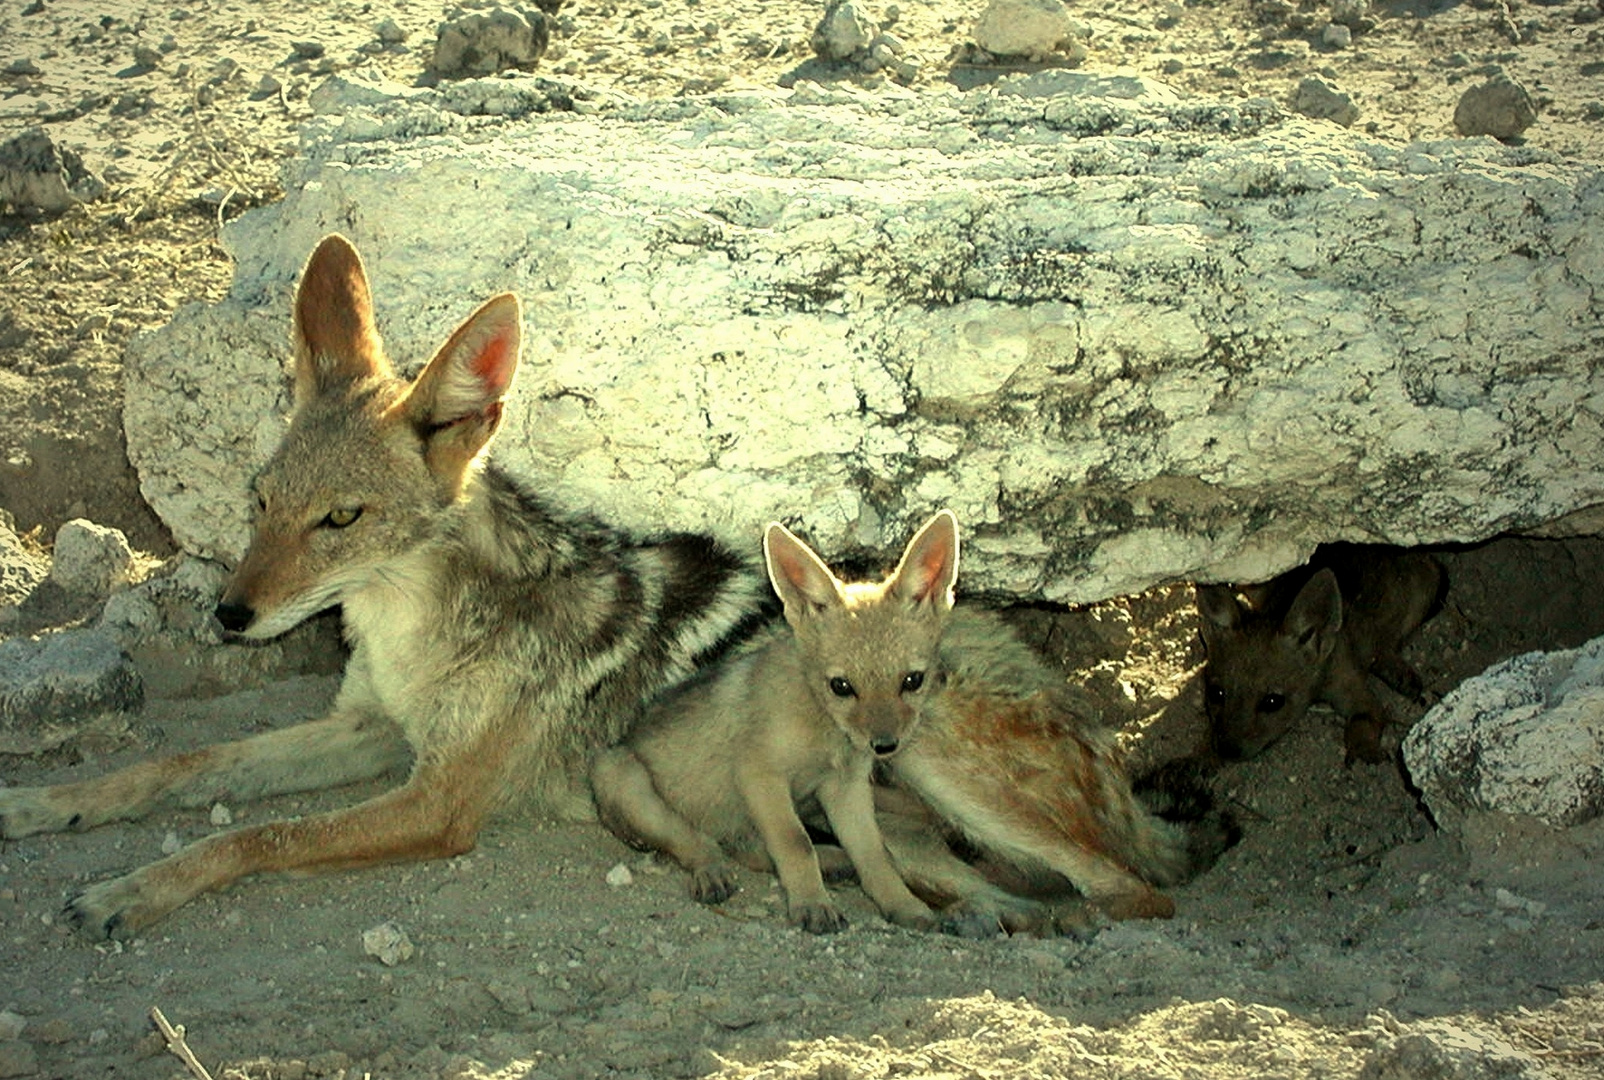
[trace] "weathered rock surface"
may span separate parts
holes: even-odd
[[[1537,120],[1537,108],[1526,88],[1506,74],[1501,73],[1484,82],[1468,88],[1457,103],[1454,115],[1455,129],[1465,136],[1489,135],[1502,140],[1517,137]]]
[[[487,75],[509,69],[532,70],[548,48],[550,31],[544,15],[540,11],[522,12],[498,7],[486,14],[467,14],[440,24],[430,66],[431,73],[445,79]]]
[[[1353,126],[1360,114],[1360,110],[1350,95],[1344,93],[1324,79],[1317,76],[1310,76],[1301,80],[1289,103],[1296,113],[1315,119],[1327,119],[1345,127]]]
[[[22,603],[50,573],[50,559],[46,554],[28,546],[16,532],[14,520],[9,512],[0,508],[0,609]]]
[[[1527,653],[1499,664],[1455,688],[1412,727],[1402,746],[1406,767],[1438,823],[1451,828],[1468,812],[1488,810],[1530,815],[1556,827],[1576,825],[1604,814],[1604,637],[1576,649],[1550,653]]]
[[[830,4],[812,34],[811,45],[816,55],[827,61],[844,61],[866,52],[879,27],[851,0],[836,0]]]
[[[100,177],[87,169],[77,151],[57,145],[43,128],[33,127],[0,144],[0,206],[8,206],[14,212],[41,211],[47,213],[59,213],[80,202],[93,200],[104,194],[106,185]]]
[[[536,79],[460,82],[430,92],[337,81],[323,88],[283,202],[244,215],[226,233],[238,272],[228,300],[190,309],[132,350],[125,426],[147,499],[190,551],[233,558],[246,540],[246,479],[282,432],[290,291],[306,255],[326,231],[345,231],[369,260],[382,329],[402,366],[420,364],[483,297],[512,288],[526,301],[526,357],[497,452],[551,494],[633,528],[708,527],[750,548],[771,516],[799,525],[830,556],[896,547],[934,507],[951,506],[965,526],[965,588],[1079,602],[1134,591],[1169,578],[1261,580],[1301,560],[1318,541],[1462,542],[1543,523],[1604,501],[1604,177],[1597,168],[1480,140],[1403,146],[1291,117],[1273,103],[1189,100],[1141,79],[1054,70],[966,93],[818,88],[627,104]]]
[[[1359,1080],[1544,1080],[1551,1075],[1536,1057],[1516,1049],[1503,1039],[1439,1020],[1430,1020],[1410,1025],[1395,1037],[1387,1038],[1367,1056],[1359,1072]]]
[[[51,580],[69,592],[106,597],[114,587],[127,581],[133,561],[133,555],[126,538],[119,530],[82,519],[76,519],[65,523],[57,530],[50,573]]]
[[[991,0],[978,18],[973,31],[974,44],[992,55],[1043,59],[1062,49],[1073,49],[1076,44],[1076,26],[1062,0]]]
[[[133,663],[111,635],[98,630],[69,630],[36,639],[16,638],[0,641],[0,753],[33,753],[62,741],[69,735],[68,726],[92,725],[103,715],[138,709],[143,702],[143,685]]]

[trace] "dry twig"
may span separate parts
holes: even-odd
[[[152,1006],[151,1017],[166,1041],[167,1049],[181,1060],[198,1080],[213,1080],[211,1075],[195,1056],[185,1042],[185,1028],[181,1025],[174,1026],[170,1023],[158,1007]]]

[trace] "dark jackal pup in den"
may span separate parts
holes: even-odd
[[[1367,682],[1372,673],[1405,697],[1418,700],[1422,693],[1421,679],[1398,652],[1409,635],[1437,610],[1446,583],[1442,566],[1427,554],[1380,546],[1335,544],[1320,547],[1310,563],[1258,586],[1211,585],[1198,588],[1197,602],[1207,659],[1203,674],[1204,696],[1214,749],[1221,757],[1240,760],[1256,756],[1299,721],[1313,702],[1326,702],[1345,718],[1345,763],[1384,761],[1381,734],[1390,717]]]
[[[875,815],[870,773],[876,759],[893,756],[916,731],[929,699],[940,692],[939,642],[952,608],[958,555],[956,520],[942,511],[913,538],[895,572],[883,582],[844,584],[811,550],[779,524],[771,524],[764,535],[765,562],[790,627],[713,675],[653,708],[624,745],[599,755],[591,774],[601,818],[625,842],[665,851],[691,873],[691,895],[702,903],[720,903],[736,890],[729,856],[755,869],[774,869],[783,885],[791,920],[812,933],[836,932],[847,925],[825,889],[819,859],[796,804],[816,800],[866,892],[889,921],[914,928],[934,926],[931,910],[910,892],[887,855]]]
[[[951,606],[959,553],[956,519],[942,511],[912,540],[896,572],[879,584],[841,585],[813,554],[776,526],[769,531],[770,571],[794,629],[656,708],[626,747],[599,758],[594,780],[604,819],[625,839],[666,850],[693,873],[692,895],[713,903],[732,891],[724,852],[761,869],[772,855],[796,918],[811,930],[836,929],[842,922],[824,897],[817,857],[792,801],[816,791],[825,814],[807,820],[834,829],[869,892],[890,919],[908,925],[929,925],[929,910],[887,879],[880,834],[866,804],[870,763],[886,778],[874,789],[879,823],[896,871],[918,895],[943,907],[941,928],[961,934],[1079,929],[1089,921],[1084,899],[1114,918],[1169,916],[1174,903],[1152,887],[1182,882],[1213,862],[1235,836],[1224,820],[1204,810],[1188,825],[1161,820],[1134,798],[1111,733],[1096,725],[1070,687],[992,613]],[[1068,904],[1044,904],[1002,888],[997,882],[1060,898],[1078,897]],[[949,839],[973,849],[987,871],[955,856]]]
[[[322,869],[457,855],[472,848],[487,813],[517,798],[558,814],[593,816],[584,775],[592,753],[622,736],[647,699],[676,684],[744,631],[766,599],[760,575],[704,537],[678,535],[647,543],[632,542],[595,522],[561,515],[483,459],[520,357],[520,306],[510,294],[491,299],[458,328],[414,381],[398,378],[382,351],[363,265],[347,240],[330,235],[304,269],[294,304],[294,411],[287,435],[254,483],[257,510],[253,539],[216,612],[226,627],[249,638],[270,637],[337,603],[353,650],[333,712],[325,719],[55,787],[0,789],[0,835],[11,838],[138,817],[167,802],[190,806],[332,787],[407,768],[406,780],[385,794],[340,810],[215,834],[122,877],[92,886],[67,904],[70,917],[92,934],[132,935],[196,895],[254,872]]]

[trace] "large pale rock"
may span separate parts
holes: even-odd
[[[1289,116],[1273,103],[1184,100],[1149,80],[1055,70],[965,93],[817,88],[634,104],[603,101],[536,78],[453,83],[431,92],[336,81],[322,90],[282,202],[244,215],[224,235],[238,265],[228,300],[188,310],[132,350],[125,427],[147,498],[190,551],[233,558],[246,540],[246,479],[282,432],[290,293],[303,260],[325,231],[348,233],[366,256],[393,356],[420,364],[478,301],[510,288],[526,301],[526,358],[497,452],[554,496],[635,528],[707,527],[751,549],[771,516],[801,526],[830,556],[898,547],[934,507],[951,506],[965,526],[964,587],[1069,601],[1093,600],[1176,578],[1260,580],[1301,560],[1319,540],[1472,541],[1604,502],[1604,345],[1604,179],[1597,168],[1479,140],[1401,146]]]
[[[1441,825],[1452,828],[1469,813],[1488,810],[1533,816],[1553,826],[1574,826],[1604,814],[1604,637],[1576,649],[1550,653],[1528,653],[1499,664],[1455,688],[1412,727],[1402,746],[1404,761],[1428,808]]]

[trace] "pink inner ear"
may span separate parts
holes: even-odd
[[[470,369],[485,387],[502,388],[510,381],[515,360],[515,354],[513,342],[514,334],[511,328],[506,328],[484,342],[470,362]]]

